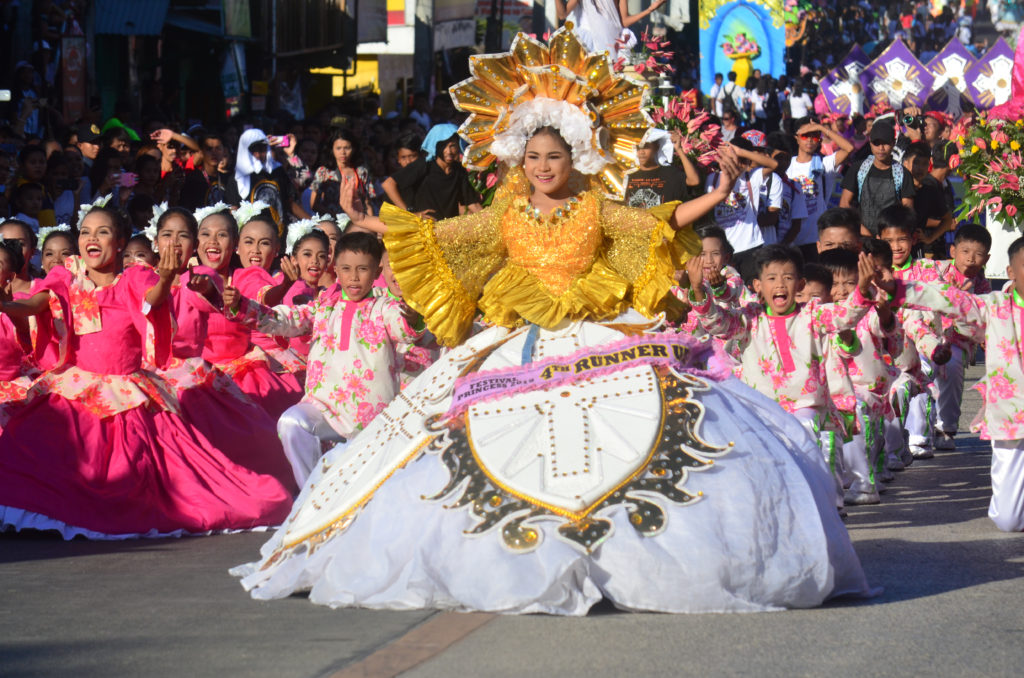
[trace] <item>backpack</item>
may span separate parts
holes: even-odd
[[[900,200],[902,186],[904,175],[902,166],[897,162],[893,162],[891,169],[895,192],[896,201]],[[870,169],[874,161],[873,157],[868,157],[862,163],[857,173],[858,190],[857,199],[860,201],[863,189],[863,185]],[[899,167],[901,171],[897,173],[896,168]]]

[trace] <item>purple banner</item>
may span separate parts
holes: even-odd
[[[927,101],[930,109],[942,111],[957,119],[962,113],[964,100],[972,102],[967,83],[967,74],[976,63],[977,59],[970,53],[958,39],[954,38],[926,65],[934,78],[931,95]]]
[[[910,106],[923,107],[932,90],[934,78],[931,72],[921,63],[901,40],[895,40],[881,55],[867,67],[869,99],[874,104],[886,104],[895,109]]]
[[[1005,103],[1010,99],[1012,92],[1012,77],[1014,58],[1013,51],[1003,38],[999,38],[983,57],[967,72],[967,83],[969,95],[977,108],[986,109]]]
[[[864,113],[868,80],[864,72],[869,62],[868,56],[859,45],[855,45],[839,65],[824,78],[821,83],[821,91],[830,109],[834,112],[846,115],[851,115],[857,113]]]

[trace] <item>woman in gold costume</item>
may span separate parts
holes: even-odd
[[[352,441],[327,453],[310,477],[285,524],[263,548],[260,560],[233,570],[256,599],[278,598],[308,588],[312,602],[334,606],[450,609],[583,614],[603,596],[622,609],[674,612],[744,611],[813,606],[834,595],[869,593],[860,564],[832,502],[831,478],[816,447],[796,420],[722,369],[708,341],[660,330],[674,270],[700,247],[688,225],[726,197],[738,172],[730,151],[720,153],[723,182],[715,191],[691,202],[642,211],[614,204],[606,196],[619,196],[649,123],[642,109],[645,86],[611,72],[605,55],[587,55],[567,25],[546,47],[520,34],[509,53],[471,59],[473,78],[451,89],[456,104],[472,114],[460,131],[472,143],[465,154],[469,166],[485,166],[496,158],[510,168],[489,209],[436,223],[386,206],[379,218],[363,214],[342,198],[354,222],[383,234],[404,297],[448,350]]]

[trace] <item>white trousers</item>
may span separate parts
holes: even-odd
[[[298,403],[285,411],[278,420],[277,431],[282,443],[285,455],[291,465],[298,487],[302,487],[322,454],[322,442],[338,443],[345,441],[327,422],[320,410],[310,403]]]
[[[842,446],[843,464],[847,475],[846,482],[851,492],[860,493],[871,493],[876,491],[875,482],[875,475],[869,460],[872,447],[879,448],[876,438],[875,430],[866,415],[863,402],[857,401],[857,420],[861,427],[861,431],[853,435],[851,440]]]
[[[905,427],[909,437],[909,444],[917,447],[926,448],[932,448],[935,410],[933,399],[927,391],[916,395],[910,400],[905,421]]]
[[[820,418],[816,410],[805,408],[796,411],[794,415],[809,434],[818,442],[825,461],[834,478],[836,489],[836,504],[839,509],[843,507],[842,457],[838,450],[842,444],[841,436],[832,431],[821,431]]]
[[[1024,440],[992,440],[992,455],[991,468],[992,494],[988,515],[1000,530],[1008,532],[1024,531]]]
[[[952,357],[949,362],[935,370],[935,382],[938,390],[935,426],[938,430],[955,434],[958,430],[964,386],[965,368],[965,352],[958,347],[952,346]]]

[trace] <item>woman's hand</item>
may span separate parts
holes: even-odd
[[[225,312],[237,313],[240,307],[242,296],[237,288],[232,285],[230,279],[227,285],[226,285],[222,294],[223,306]]]
[[[173,280],[176,275],[180,272],[181,263],[177,252],[174,247],[165,247],[159,253],[159,258],[156,270],[161,279],[165,281]]]
[[[736,148],[729,144],[722,144],[717,151],[718,161],[720,172],[718,185],[716,189],[720,194],[727,197],[732,190],[736,181],[742,173],[742,169],[739,162],[739,156]]]
[[[281,258],[280,265],[281,272],[282,272],[287,280],[293,283],[299,279],[301,274],[299,268],[291,256],[286,255]]]
[[[201,296],[209,298],[211,291],[216,290],[209,276],[204,274],[196,274],[193,272],[189,277],[187,288]]]

